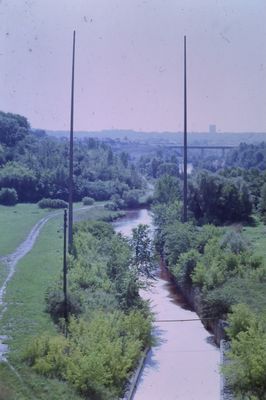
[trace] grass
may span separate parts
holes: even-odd
[[[257,222],[256,226],[245,226],[243,229],[243,233],[244,237],[246,237],[251,244],[254,250],[254,254],[261,256],[266,260],[266,226],[261,222]]]
[[[8,303],[8,307],[0,323],[1,333],[8,336],[10,339],[8,344],[10,349],[9,360],[11,364],[18,372],[21,377],[21,382],[17,377],[5,364],[0,364],[0,385],[4,386],[11,391],[10,399],[29,400],[53,398],[54,399],[81,399],[78,395],[64,383],[54,380],[46,379],[37,375],[27,366],[21,360],[24,349],[31,344],[32,337],[47,332],[50,334],[56,334],[56,329],[49,316],[45,311],[45,293],[49,285],[57,279],[60,273],[62,264],[62,220],[61,216],[53,219],[48,222],[43,229],[33,249],[17,266],[17,271],[8,286],[5,299]]]
[[[35,204],[18,204],[15,206],[11,206],[11,207],[0,205],[0,256],[4,256],[13,252],[23,240],[37,221],[39,220],[49,212],[41,209]]]
[[[6,264],[0,262],[0,287],[1,287],[8,274],[8,269],[6,265]]]
[[[16,271],[7,288],[5,300],[9,305],[0,322],[0,334],[8,336],[9,353],[8,358],[10,363],[18,373],[21,379],[12,371],[6,363],[0,363],[0,400],[44,400],[48,399],[59,400],[80,400],[81,398],[74,390],[64,382],[53,379],[49,379],[36,374],[33,370],[22,361],[24,349],[31,344],[32,338],[45,332],[51,335],[56,334],[56,328],[49,316],[45,311],[45,294],[49,285],[58,280],[62,269],[63,257],[62,216],[57,216],[46,223],[34,247],[19,263],[16,267]],[[108,215],[114,217],[116,213],[111,213],[102,207],[96,205],[89,209],[78,212],[79,219],[91,219],[108,218]],[[29,206],[24,214],[24,218],[31,214]],[[20,221],[26,235],[26,225]],[[21,235],[21,241],[26,236]],[[33,211],[35,206],[31,205]]]

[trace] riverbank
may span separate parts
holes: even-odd
[[[151,309],[155,316],[153,333],[156,343],[148,353],[138,381],[135,393],[133,397],[134,400],[160,399],[165,400],[167,395],[167,400],[218,400],[220,396],[220,387],[219,364],[220,357],[218,348],[214,344],[212,337],[202,324],[195,312],[189,309],[183,296],[177,292],[175,287],[168,278],[164,269],[148,291],[141,291],[141,295],[144,299],[149,301]],[[138,220],[134,219],[131,224],[129,219],[124,220],[125,224],[119,227],[120,220],[115,223],[120,232],[126,235],[130,235],[131,229],[140,223],[149,224],[152,228],[152,220],[147,210],[141,210]]]
[[[53,393],[53,399],[79,400],[83,398],[77,394],[73,388],[56,379],[50,379],[37,374],[22,361],[24,350],[31,341],[32,337],[46,332],[52,335],[57,335],[57,330],[50,317],[45,311],[45,297],[48,286],[57,280],[62,268],[63,259],[62,254],[63,250],[62,211],[48,222],[41,231],[31,251],[16,264],[16,271],[8,283],[4,300],[6,307],[3,317],[0,321],[0,339],[4,342],[0,350],[5,362],[0,362],[0,400],[12,400],[16,398],[23,400],[47,400],[49,393]],[[74,216],[83,219],[104,218],[113,213],[96,204],[93,208],[80,206],[79,212],[74,208]],[[16,225],[16,216],[20,218],[18,214],[19,206],[7,209],[9,213],[14,214],[14,226],[25,226],[21,233],[10,231],[10,241],[14,235],[25,238],[22,234],[30,230],[28,226],[32,220],[23,221],[21,216],[21,224]],[[37,215],[38,209],[33,205],[26,205],[29,214]],[[6,268],[6,276],[10,269]],[[0,227],[5,230],[5,224]],[[11,244],[6,248],[11,248]],[[27,215],[23,214],[26,219]]]

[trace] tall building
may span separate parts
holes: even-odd
[[[216,129],[216,125],[215,124],[211,124],[210,126],[209,124],[209,133],[214,134],[218,133],[217,132]]]

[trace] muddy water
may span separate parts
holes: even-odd
[[[200,321],[183,321],[197,319],[197,314],[188,308],[184,299],[181,294],[176,292],[175,288],[170,281],[166,271],[162,271],[151,289],[141,293],[142,297],[149,300],[155,316],[154,333],[157,343],[149,352],[135,391],[134,400],[218,400],[220,388],[219,369],[219,351],[213,343],[213,338],[205,329]],[[131,234],[131,229],[135,227],[140,223],[151,224],[151,218],[147,210],[133,211],[124,218],[114,224],[116,230],[128,236]]]

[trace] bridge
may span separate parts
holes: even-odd
[[[223,157],[224,155],[226,150],[231,150],[239,147],[236,145],[188,145],[187,148],[189,150],[201,150],[202,157],[204,154],[204,150],[221,150],[222,152]],[[171,149],[179,149],[183,151],[184,146],[182,145],[168,144],[170,145],[165,145],[164,147]]]

